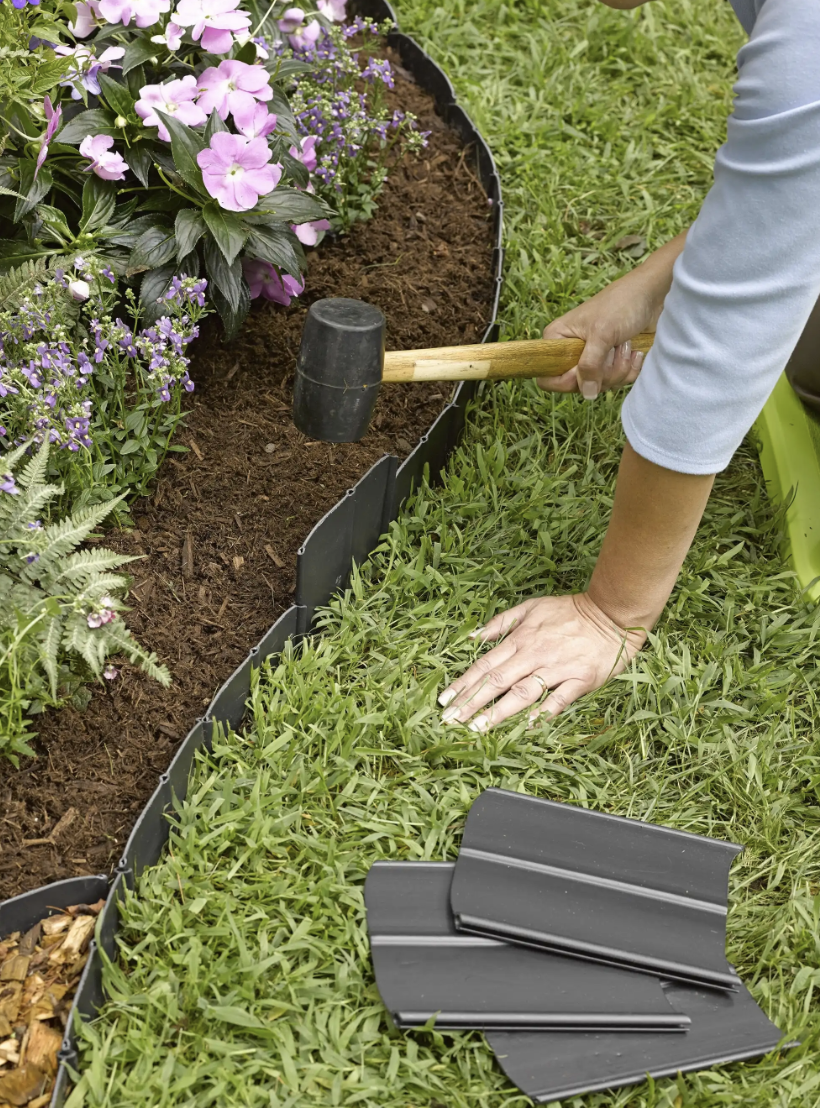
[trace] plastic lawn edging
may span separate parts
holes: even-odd
[[[763,473],[773,501],[786,505],[786,542],[788,554],[805,595],[812,601],[820,601],[820,422],[806,408],[790,386],[784,373],[779,380],[756,423],[756,429],[761,440],[760,457]]]
[[[141,872],[158,861],[169,835],[168,813],[185,798],[197,749],[211,749],[215,726],[239,728],[250,691],[252,670],[313,630],[315,612],[347,585],[353,565],[367,560],[406,500],[427,474],[431,483],[439,483],[442,471],[464,428],[467,405],[477,391],[477,382],[464,381],[458,387],[453,398],[401,465],[395,456],[384,454],[313,528],[298,551],[295,604],[283,613],[216,693],[205,714],[187,734],[134,826],[112,879],[102,875],[63,880],[0,903],[0,935],[29,928],[40,919],[71,904],[106,898],[69,1016],[49,1108],[62,1108],[78,1062],[75,1027],[78,1020],[92,1018],[105,1000],[102,983],[104,956],[113,961],[119,920],[118,903],[126,887],[130,889]],[[497,315],[503,277],[503,205],[499,178],[492,153],[466,113],[456,102],[452,85],[438,65],[410,37],[393,30],[387,44],[399,53],[402,65],[433,98],[444,121],[475,151],[477,171],[493,211],[492,293],[489,323],[481,342],[497,338]],[[391,6],[384,0],[359,0],[359,13],[398,24]]]

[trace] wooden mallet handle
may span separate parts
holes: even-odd
[[[584,347],[583,339],[544,340],[540,339],[391,352],[385,354],[382,381],[393,382],[504,379],[560,376],[577,364]],[[652,346],[655,333],[641,333],[631,339],[633,351],[647,352]]]

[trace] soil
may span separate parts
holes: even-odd
[[[379,305],[388,320],[388,348],[401,349],[478,342],[488,322],[491,300],[491,214],[470,153],[435,113],[432,99],[398,66],[394,106],[414,112],[430,135],[428,149],[393,166],[375,218],[311,253],[306,293],[287,310],[267,303],[254,309],[238,340],[222,345],[217,324],[209,319],[192,351],[191,374],[197,385],[186,427],[177,438],[191,450],[168,458],[161,470],[153,496],[133,506],[134,529],[104,537],[106,546],[145,558],[134,564],[128,623],[142,644],[154,650],[173,672],[174,684],[167,691],[125,664],[116,683],[96,687],[84,712],[69,707],[42,717],[36,756],[17,769],[4,764],[0,784],[0,900],[71,875],[108,872],[116,865],[128,834],[177,747],[218,688],[294,598],[296,551],[313,525],[366,470],[387,451],[404,458],[452,395],[445,385],[384,386],[369,434],[358,444],[331,445],[307,440],[292,424],[290,414],[292,373],[308,304],[324,296],[351,296]]]

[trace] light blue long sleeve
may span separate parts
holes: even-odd
[[[658,326],[655,343],[621,411],[625,434],[636,452],[654,463],[681,473],[706,474],[723,470],[764,405],[791,354],[820,295],[820,0],[731,0],[751,39],[739,50],[735,106],[728,122],[728,138],[716,155],[714,181],[673,270],[673,280]]]

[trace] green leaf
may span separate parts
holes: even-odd
[[[24,263],[33,257],[37,257],[54,252],[31,244],[25,240],[0,240],[0,269],[5,270]]]
[[[17,199],[12,222],[18,222],[44,198],[52,187],[52,176],[50,171],[45,165],[41,167],[39,174],[35,180],[36,163],[34,159],[23,158],[18,162],[19,172],[19,193],[26,199]]]
[[[170,286],[171,280],[177,267],[175,263],[171,262],[148,272],[143,276],[140,291],[140,302],[145,311],[143,322],[152,323],[163,314],[162,298]]]
[[[32,83],[27,90],[31,96],[42,96],[58,85],[72,65],[71,58],[58,57],[40,66]]]
[[[69,226],[65,215],[61,210],[51,205],[40,203],[37,207],[37,215],[42,222],[44,228],[50,233],[50,237],[65,246],[73,240],[74,235]]]
[[[226,132],[230,132],[227,124],[222,120],[217,111],[212,111],[204,130],[203,134],[203,138],[206,145],[210,144],[210,140],[215,133]]]
[[[222,1022],[248,1029],[263,1031],[271,1033],[272,1029],[252,1013],[241,1007],[226,1005],[208,1005],[205,1011],[206,1015]]]
[[[128,264],[128,276],[146,269],[153,269],[162,265],[169,261],[176,254],[176,241],[174,231],[161,225],[154,225],[140,234],[130,254]]]
[[[113,135],[115,132],[114,113],[106,109],[99,108],[83,111],[66,123],[59,135],[61,143],[72,145],[79,145],[85,137],[102,133]]]
[[[258,258],[264,261],[274,264],[293,276],[298,277],[301,271],[300,261],[290,240],[294,236],[283,229],[260,226],[253,229],[247,240],[246,251],[248,257]]]
[[[192,251],[206,230],[206,224],[199,209],[187,208],[179,211],[176,216],[175,227],[177,256],[180,260]]]
[[[166,126],[171,137],[171,148],[175,169],[184,182],[201,194],[207,196],[196,157],[205,147],[203,140],[196,132],[170,115],[157,111],[158,115]]]
[[[257,55],[255,44],[249,39],[235,55],[235,59],[249,65],[255,63]]]
[[[139,142],[123,150],[122,155],[129,167],[143,186],[148,188],[150,170],[154,167],[150,144],[143,142]]]
[[[214,200],[202,207],[202,216],[216,243],[229,265],[233,263],[243,246],[248,233],[239,217],[233,213],[223,210]]]
[[[130,71],[157,55],[157,45],[150,42],[150,38],[137,38],[127,45],[122,60],[122,70],[123,76],[127,75]]]
[[[108,224],[114,214],[116,205],[117,188],[114,182],[101,179],[92,173],[86,180],[83,188],[82,199],[82,214],[80,228],[84,231],[93,231]]]
[[[209,278],[222,294],[232,311],[238,310],[241,305],[243,280],[240,262],[237,258],[232,263],[228,263],[220,250],[211,238],[206,238],[203,247],[203,252],[206,270]]]
[[[239,301],[235,308],[231,305],[213,282],[209,285],[208,296],[214,305],[222,322],[225,342],[230,342],[237,336],[250,310],[251,304],[250,293],[247,285],[243,279],[240,284]]]
[[[283,221],[291,223],[301,223],[323,218],[327,215],[324,206],[309,193],[289,188],[278,188],[260,199],[260,206],[254,210],[254,214],[270,214]]]
[[[137,119],[134,107],[135,101],[126,87],[114,80],[105,73],[99,72],[98,79],[102,94],[110,107],[119,115],[126,118]]]

